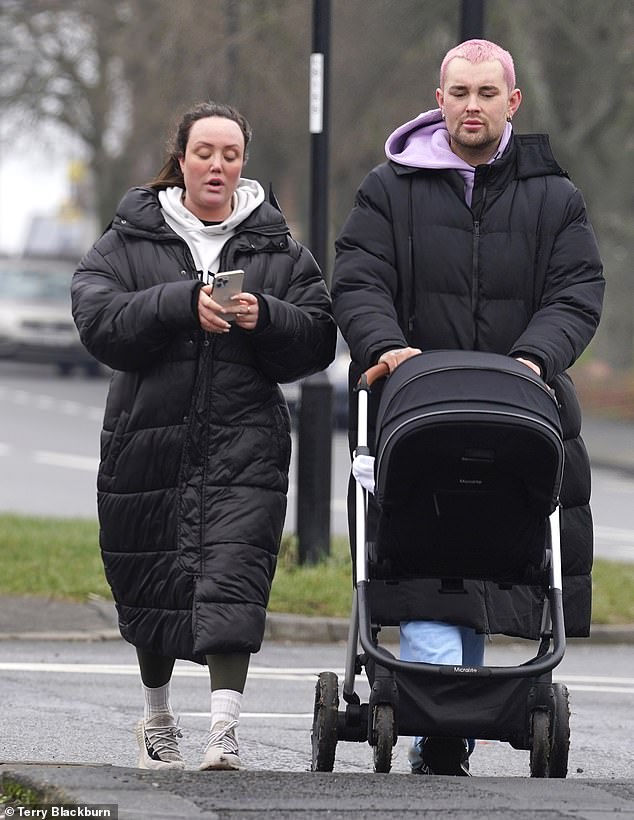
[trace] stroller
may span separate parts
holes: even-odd
[[[431,351],[404,361],[385,382],[377,409],[374,472],[378,517],[373,540],[368,540],[368,496],[358,480],[356,486],[354,570],[355,579],[342,692],[345,709],[339,710],[338,678],[334,672],[321,672],[317,680],[311,738],[313,771],[333,771],[338,741],[368,742],[373,749],[374,771],[389,772],[398,735],[473,738],[507,741],[513,748],[530,751],[530,776],[566,778],[570,737],[568,689],[552,680],[552,671],[562,660],[565,650],[560,551],[559,494],[563,474],[564,451],[557,403],[552,390],[525,365],[503,355],[466,351]],[[451,622],[451,601],[482,588],[482,581],[503,596],[519,586],[535,592],[534,625],[515,637],[534,639],[538,647],[534,657],[517,666],[450,666],[400,660],[379,642],[381,627],[421,618],[416,604],[432,593],[444,612],[440,618]],[[368,455],[368,397],[373,383],[389,374],[386,365],[377,365],[364,373],[358,383],[358,437],[355,455]],[[363,703],[355,690],[355,677],[365,669],[370,687],[369,703]]]

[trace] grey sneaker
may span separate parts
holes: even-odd
[[[242,767],[238,754],[238,745],[235,730],[238,725],[237,719],[230,721],[219,721],[214,724],[210,732],[202,763],[198,766],[200,771],[209,770],[238,770]]]
[[[173,715],[167,713],[163,713],[146,720],[141,720],[137,723],[135,733],[139,748],[139,754],[138,767],[142,769],[185,769],[185,764],[178,746],[178,738],[182,737],[182,733]]]

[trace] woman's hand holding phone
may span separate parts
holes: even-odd
[[[216,274],[213,285],[205,285],[199,290],[198,307],[198,313],[200,324],[203,330],[214,333],[225,333],[230,331],[232,321],[244,329],[251,330],[256,327],[258,316],[258,300],[253,294],[242,291],[243,271],[229,271]]]

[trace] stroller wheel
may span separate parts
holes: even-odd
[[[392,749],[395,743],[394,730],[394,710],[392,704],[381,703],[374,706],[373,717],[373,738],[375,742],[373,747],[374,767],[374,771],[378,773],[389,773],[392,762]]]
[[[550,712],[543,710],[535,710],[531,716],[531,723],[532,731],[530,755],[530,769],[531,777],[541,778],[545,778],[549,776],[550,745],[550,739],[549,735],[550,727]]]
[[[311,733],[312,754],[311,771],[333,771],[337,739],[337,729],[339,698],[338,693],[338,679],[336,674],[331,672],[320,672],[316,686],[313,725]]]
[[[561,683],[555,683],[553,687],[554,695],[554,723],[552,732],[549,771],[549,777],[554,778],[565,778],[567,774],[570,739],[570,732],[569,721],[570,715],[569,696],[567,687]]]
[[[552,686],[553,701],[551,710],[538,710],[533,712],[531,716],[532,733],[530,759],[530,771],[532,777],[549,778],[565,778],[567,774],[570,734],[569,722],[570,714],[568,688],[563,684],[557,683]]]

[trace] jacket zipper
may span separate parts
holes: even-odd
[[[472,255],[472,280],[471,297],[473,324],[473,349],[478,350],[479,338],[478,340],[477,318],[478,299],[479,289],[479,253],[481,220],[486,201],[487,191],[487,186],[485,181],[483,188],[482,197],[477,215],[474,219],[473,224]],[[488,174],[488,170],[484,172]]]
[[[407,319],[408,345],[413,345],[413,333],[415,321],[416,291],[416,286],[414,268],[414,251],[413,228],[413,181],[411,174],[408,181],[409,185],[408,210],[408,259],[410,282],[409,304],[405,303],[408,315],[403,317]]]
[[[472,284],[471,295],[472,313],[475,321],[476,307],[477,309],[478,287],[479,265],[478,260],[480,236],[480,221],[476,218],[473,223],[472,258]],[[475,329],[474,331],[474,339],[475,337]]]

